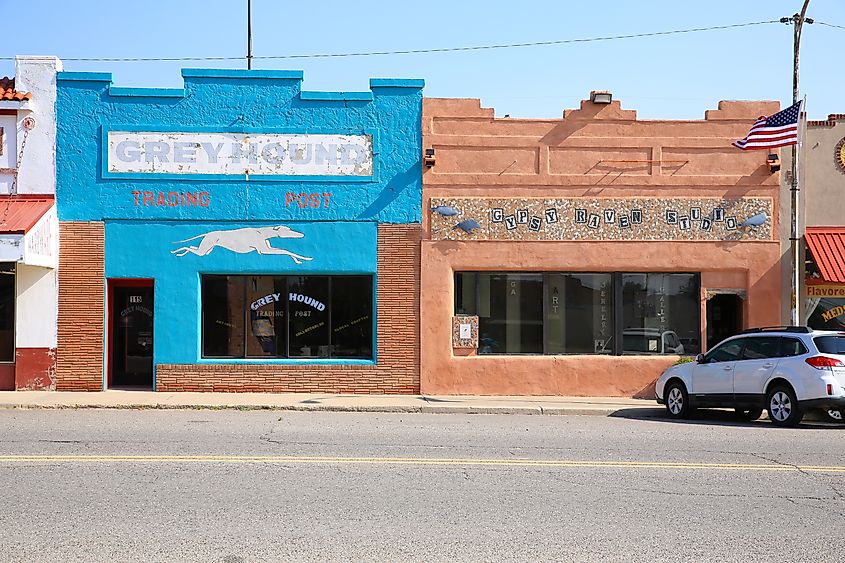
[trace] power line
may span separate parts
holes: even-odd
[[[696,28],[587,38],[474,46],[387,51],[352,52],[344,53],[321,53],[297,55],[275,55],[255,56],[251,58],[267,60],[298,59],[335,58],[399,55],[457,52],[528,47],[547,46],[641,38],[713,31],[780,23],[778,19],[765,21]],[[202,61],[242,61],[246,58],[242,56],[234,57],[174,57],[90,58],[81,57],[75,58],[61,58],[65,61],[90,62],[179,62]],[[14,60],[14,57],[0,57],[0,60]]]
[[[816,20],[814,23],[824,26],[841,29],[845,29],[845,26],[838,25],[832,24],[827,23]]]

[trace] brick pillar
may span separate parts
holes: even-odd
[[[390,382],[390,386],[382,391],[389,392],[419,393],[420,377],[420,262],[422,230],[420,224],[381,224],[378,228],[378,297],[377,301],[378,353],[377,364],[384,383]]]
[[[60,247],[58,277],[58,346],[56,364],[56,389],[62,391],[97,391],[103,389],[104,351],[104,288],[105,284],[104,267],[104,225],[100,222],[60,222]]]

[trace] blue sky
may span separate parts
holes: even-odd
[[[638,110],[639,118],[699,119],[722,99],[776,99],[788,106],[792,95],[792,27],[778,23],[733,29],[655,37],[548,46],[461,52],[322,59],[257,60],[253,68],[304,69],[306,90],[367,90],[369,77],[425,78],[427,96],[480,98],[484,107],[495,107],[497,116],[559,118],[564,108],[574,108],[593,89],[610,89],[625,108]],[[510,2],[465,0],[387,1],[308,1],[253,0],[253,52],[255,56],[420,49],[575,39],[685,29],[775,20],[800,10],[801,0],[711,0],[695,2],[606,0],[602,9],[599,2],[554,1]],[[56,55],[62,57],[165,57],[244,56],[246,51],[246,0],[150,0],[146,3],[37,0],[0,0],[0,13],[6,22],[0,58],[23,54]],[[805,26],[801,52],[801,92],[807,95],[810,119],[822,119],[830,113],[845,113],[845,74],[840,70],[845,30],[818,24],[845,25],[845,3],[841,0],[812,0],[808,14],[818,22]],[[172,87],[181,86],[181,67],[245,68],[245,61],[185,62],[94,62],[65,60],[65,70],[112,71],[116,85]],[[14,62],[0,59],[0,76],[14,74]]]

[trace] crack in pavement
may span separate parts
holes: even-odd
[[[812,482],[827,488],[833,493],[833,500],[840,501],[845,501],[845,495],[831,483],[819,478],[819,476],[806,471],[796,464],[785,462],[765,456],[761,454],[751,453],[752,456],[758,459],[766,461],[773,464],[792,468],[802,475],[811,480]],[[831,508],[828,511],[845,519],[845,512],[840,512]]]

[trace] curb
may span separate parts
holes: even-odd
[[[338,405],[269,405],[223,404],[219,405],[199,404],[166,404],[162,403],[146,404],[39,404],[2,403],[0,410],[70,410],[93,409],[130,410],[260,410],[308,412],[414,413],[427,414],[490,414],[509,415],[610,416],[621,410],[644,407],[598,408],[523,406],[516,407],[502,406],[457,406],[435,405],[408,406]]]

